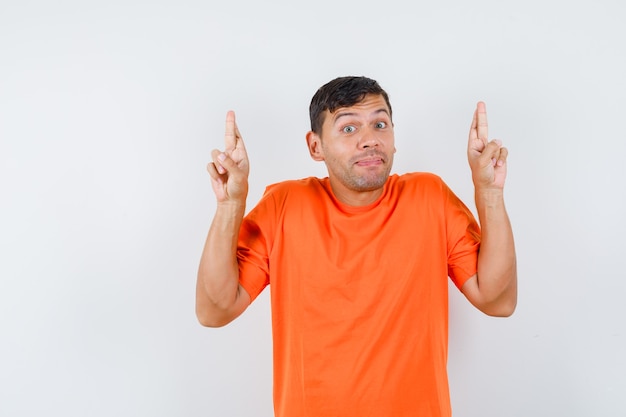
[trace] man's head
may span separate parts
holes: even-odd
[[[331,185],[336,196],[342,201],[350,205],[365,205],[374,201],[382,192],[392,166],[395,149],[391,109],[387,93],[373,80],[363,77],[342,77],[334,80],[321,87],[313,97],[310,109],[312,130],[308,132],[306,139],[311,157],[317,161],[324,161],[328,170]]]
[[[365,77],[348,76],[334,79],[318,89],[311,101],[309,109],[311,125],[311,130],[321,136],[322,127],[327,109],[331,114],[337,109],[343,107],[350,107],[362,101],[368,95],[379,95],[383,97],[389,109],[389,113],[391,117],[391,107],[388,95],[375,80]]]

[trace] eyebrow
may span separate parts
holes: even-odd
[[[333,123],[336,123],[341,117],[348,116],[356,116],[357,114],[358,113],[347,111],[345,112],[340,112],[335,115],[333,119]],[[388,110],[384,108],[381,108],[371,113],[370,115],[376,115],[381,113],[385,113],[386,115],[390,117]]]

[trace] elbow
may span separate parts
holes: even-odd
[[[501,314],[496,317],[509,317],[513,315],[516,309],[517,305],[517,298],[516,298],[511,302],[502,310]]]
[[[200,325],[204,327],[213,328],[224,327],[210,317],[205,316],[197,314],[196,315],[197,319]]]
[[[199,319],[199,323],[204,327],[209,328],[217,328],[224,327],[224,326],[229,323],[216,321],[213,320]]]
[[[228,295],[219,297],[211,297],[204,287],[200,285],[199,279],[196,294],[195,313],[198,321],[203,327],[217,328],[222,327],[228,324],[241,314],[247,305],[240,297],[241,289],[238,288],[233,296]]]
[[[217,318],[197,315],[198,322],[204,327],[213,328],[218,328],[223,327],[230,323],[230,321],[225,320],[221,320]]]
[[[506,318],[512,316],[516,309],[517,301],[516,297],[506,300],[500,300],[499,302],[486,305],[479,309],[485,314],[492,317],[502,318]]]
[[[499,309],[489,310],[485,310],[484,313],[492,317],[501,318],[506,318],[512,316],[515,311],[515,306],[511,306],[513,307],[497,308]]]
[[[233,319],[228,317],[224,314],[218,314],[214,311],[212,312],[200,307],[201,306],[196,306],[196,316],[199,323],[201,325],[204,327],[213,328],[218,328],[223,327],[230,323]]]
[[[492,317],[509,317],[513,315],[517,306],[517,275],[514,268],[508,276],[504,276],[502,279],[487,281],[487,283],[500,281],[500,284],[495,286],[484,283],[482,287],[478,287],[477,280],[473,293],[471,293],[471,299],[476,307],[485,314]]]

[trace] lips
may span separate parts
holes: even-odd
[[[371,166],[383,164],[385,160],[385,156],[379,152],[374,154],[370,154],[363,156],[357,157],[354,163],[355,165],[364,166]]]
[[[369,166],[378,165],[383,163],[383,160],[379,158],[374,158],[376,159],[368,159],[357,161],[357,163],[356,164],[360,166]]]

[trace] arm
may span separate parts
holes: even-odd
[[[227,115],[225,137],[225,151],[212,150],[212,162],[208,164],[207,169],[211,177],[212,187],[217,199],[216,213],[211,224],[199,265],[196,290],[196,315],[202,325],[213,327],[223,326],[238,317],[250,303],[250,298],[247,292],[239,283],[239,271],[237,259],[237,244],[240,227],[244,216],[248,185],[249,162],[242,138],[236,125],[234,112],[230,111]]]
[[[468,300],[484,313],[494,316],[510,316],[515,310],[517,299],[517,278],[515,249],[512,230],[504,204],[503,191],[506,174],[506,161],[509,151],[502,146],[499,140],[488,141],[488,129],[485,103],[479,102],[475,112],[470,130],[468,146],[468,157],[475,189],[475,200],[482,233],[482,239],[478,259],[478,272],[465,283],[461,290]]]

